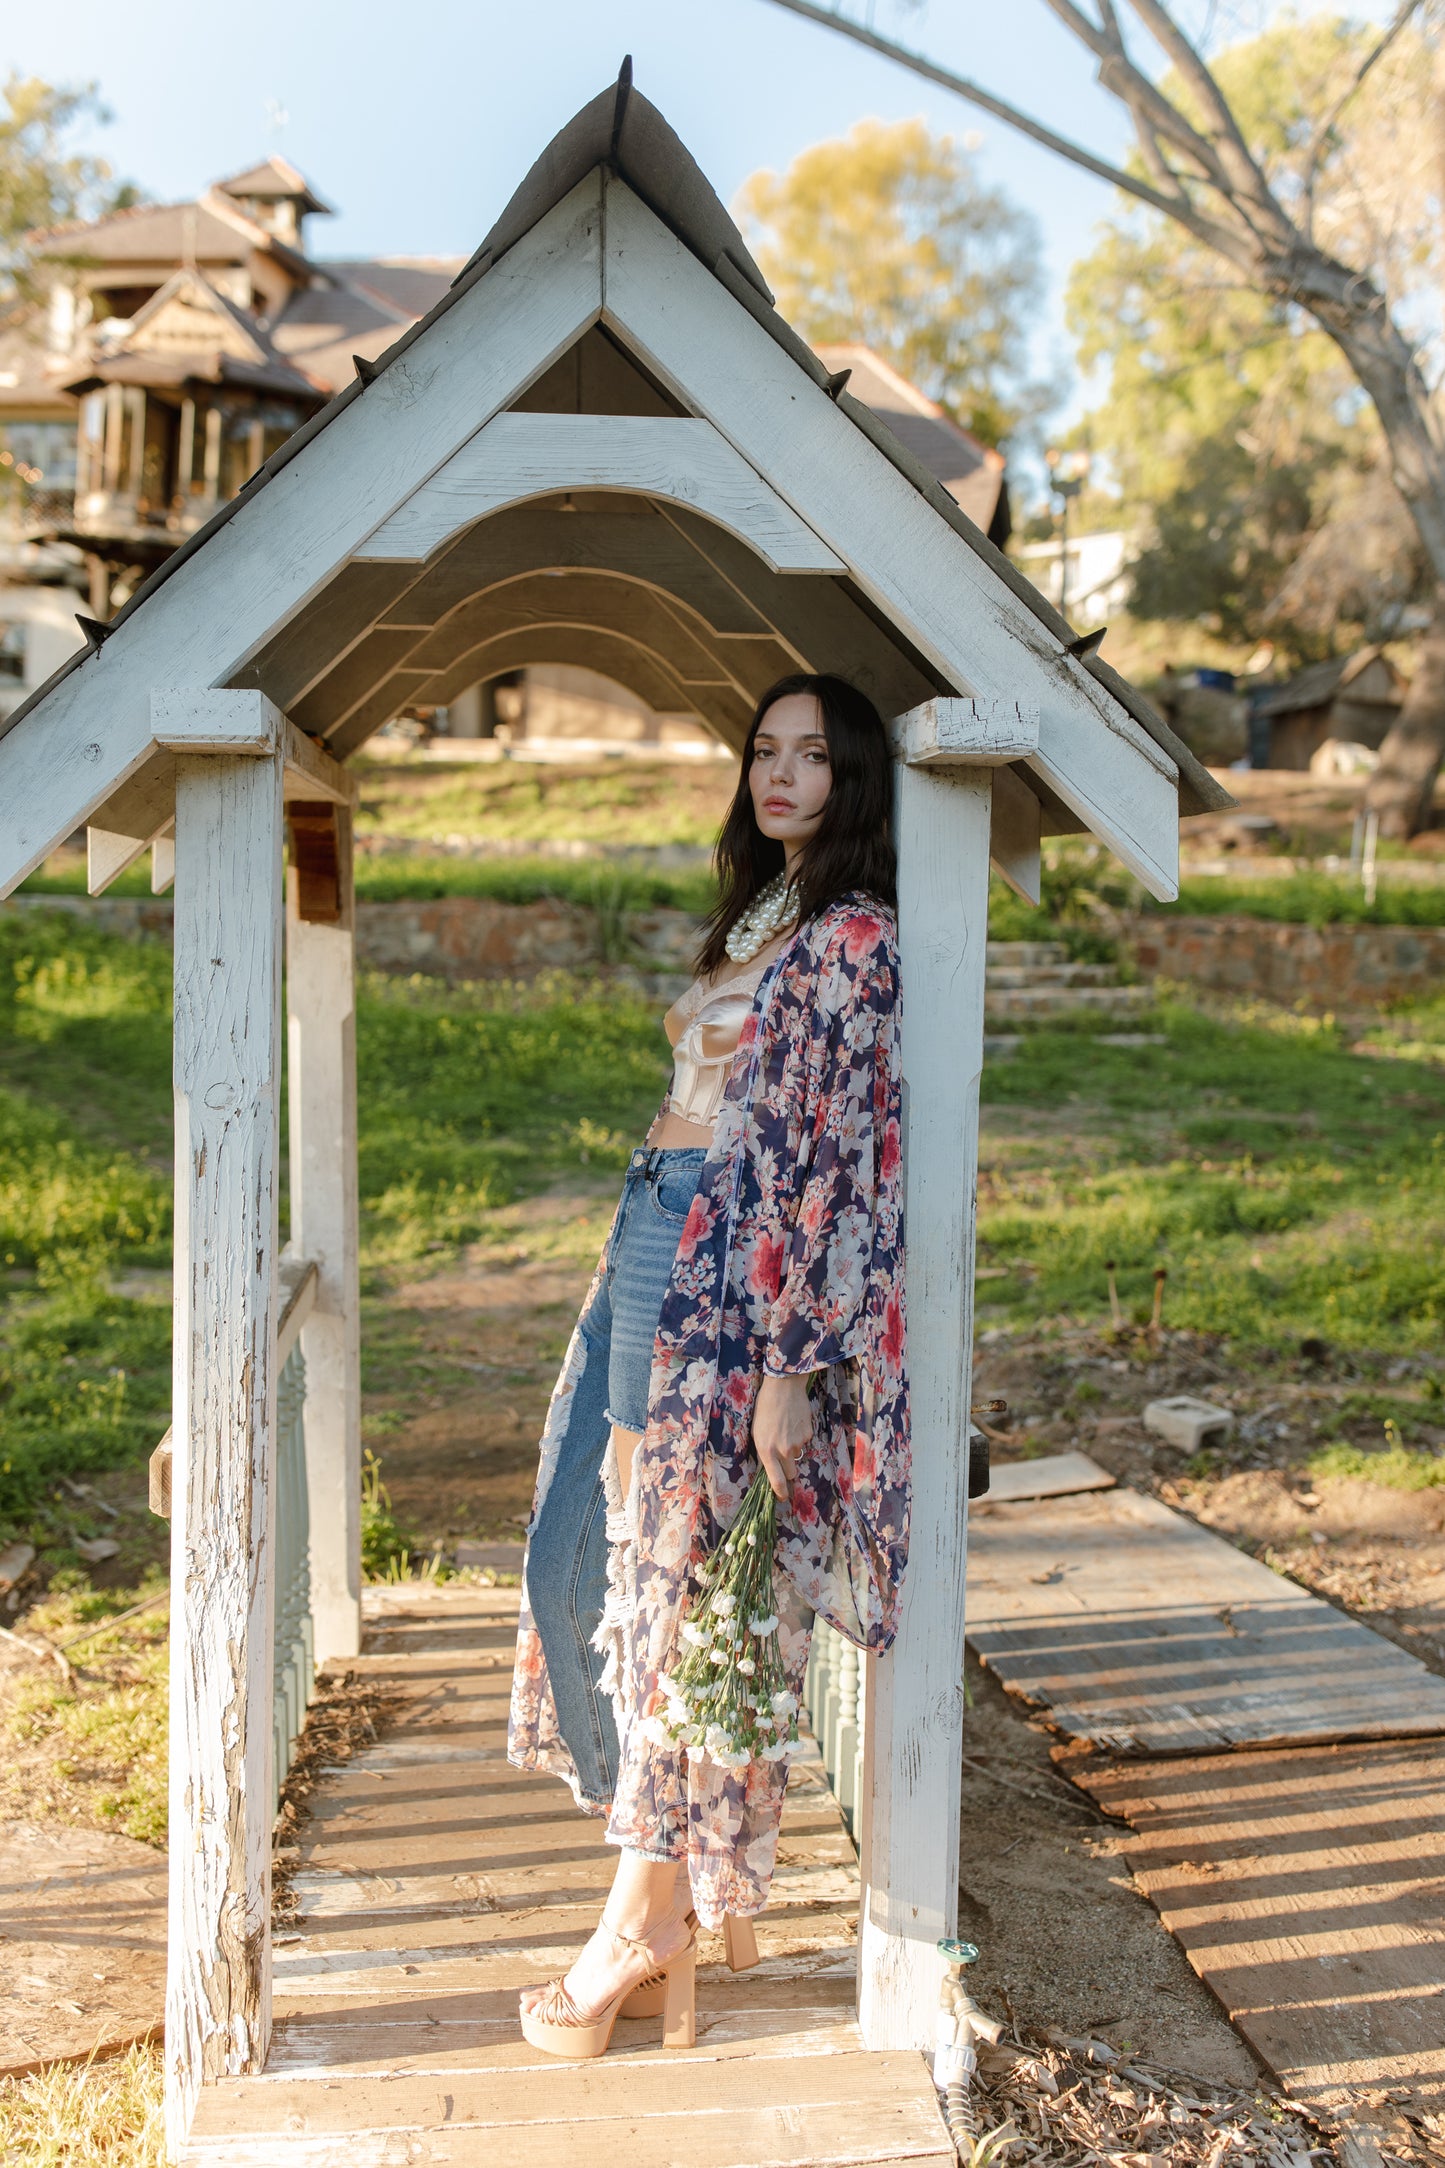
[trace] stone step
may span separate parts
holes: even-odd
[[[1117,968],[1111,965],[1072,963],[1065,962],[1028,966],[987,966],[986,985],[1000,989],[1047,985],[1070,986],[1104,985],[1116,982]]]
[[[1149,1006],[1154,998],[1151,987],[1140,985],[1075,987],[1030,987],[995,991],[986,986],[985,1017],[988,1024],[1082,1013],[1127,1016]]]
[[[986,945],[986,962],[988,966],[1024,967],[1055,964],[1067,962],[1067,949],[1062,942],[1009,941],[989,940]]]

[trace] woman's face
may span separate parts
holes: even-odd
[[[820,825],[833,782],[819,701],[812,694],[792,694],[779,699],[767,710],[756,732],[748,780],[756,819],[762,834],[783,844],[789,868]]]

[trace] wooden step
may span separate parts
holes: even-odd
[[[384,1681],[401,1700],[378,1741],[318,1785],[293,1885],[301,1916],[274,1949],[275,2029],[266,2073],[204,2087],[183,2161],[191,2168],[390,2168],[400,2162],[482,2168],[645,2168],[693,2168],[885,2167],[906,2161],[944,2168],[955,2159],[922,2055],[866,2053],[854,2017],[858,1864],[814,1746],[791,1770],[769,1912],[758,1922],[761,1964],[742,1976],[726,1971],[721,1934],[699,1938],[698,2039],[690,2051],[663,2051],[657,2020],[619,2024],[607,2057],[584,2064],[543,2058],[522,2039],[515,2012],[519,1989],[562,1972],[594,1924],[616,1862],[599,1820],[580,1815],[561,1782],[512,1769],[505,1759],[507,1705],[518,1598],[515,1590],[405,1587],[369,1592],[367,1650],[347,1667]]]
[[[1105,1016],[1128,1016],[1153,1005],[1154,997],[1151,987],[1138,985],[1024,988],[996,990],[987,984],[985,996],[985,1016],[988,1024],[1087,1013]]]

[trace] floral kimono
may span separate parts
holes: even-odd
[[[618,1494],[614,1455],[607,1454],[609,1594],[596,1645],[609,1653],[603,1680],[616,1705],[620,1761],[608,1839],[653,1859],[688,1859],[693,1901],[705,1925],[765,1907],[788,1771],[784,1760],[728,1770],[659,1738],[660,1680],[675,1658],[693,1570],[732,1522],[758,1466],[749,1437],[761,1374],[811,1374],[814,1429],[787,1506],[778,1506],[777,1584],[780,1645],[791,1689],[800,1695],[814,1613],[865,1649],[887,1649],[896,1632],[909,1522],[909,1415],[905,1363],[898,964],[893,916],[869,898],[844,897],[801,928],[764,976],[740,1042],[699,1188],[682,1233],[654,1344],[647,1417],[626,1501]],[[524,1588],[512,1701],[509,1759],[574,1780]],[[569,1347],[544,1430],[534,1521],[545,1496],[586,1352],[579,1326]]]

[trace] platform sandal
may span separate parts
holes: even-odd
[[[726,1962],[730,1971],[735,1973],[750,1969],[760,1961],[754,1925],[751,1919],[725,1915],[723,1925]],[[666,1990],[661,1973],[650,1975],[636,1986],[624,2000],[620,2014],[626,2020],[654,2017],[662,2011]],[[695,1939],[699,1924],[695,1911],[689,1910],[683,1920]]]
[[[570,2059],[594,2059],[606,2053],[621,2007],[636,1990],[622,1989],[596,2013],[579,2012],[561,1978],[547,1984],[535,2009],[523,2003],[519,2011],[522,2034],[529,2044],[549,2054]],[[665,1963],[656,1963],[649,1945],[608,1928],[615,1942],[649,1960],[646,1984],[656,1988],[657,2008],[647,2013],[662,2015],[664,2048],[691,2048],[695,2042],[695,1935]]]

